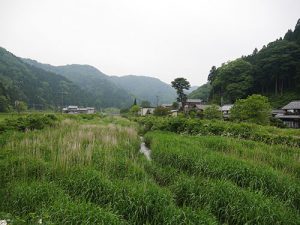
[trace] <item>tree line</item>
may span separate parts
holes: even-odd
[[[263,46],[261,50],[255,48],[252,54],[224,63],[219,67],[213,66],[210,71],[208,77],[208,82],[211,87],[209,98],[210,101],[218,104],[233,103],[238,99],[244,98],[252,94],[261,94],[269,97],[274,106],[281,106],[289,101],[300,97],[300,19],[299,19],[294,30],[295,31],[289,30],[284,37],[270,43],[266,46]]]

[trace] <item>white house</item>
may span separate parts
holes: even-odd
[[[95,113],[95,108],[91,107],[81,108],[77,106],[69,106],[64,108],[63,107],[63,111],[64,113],[73,114],[91,114]]]
[[[226,104],[228,105],[223,105],[221,108],[222,113],[224,118],[229,118],[229,114],[230,110],[233,106],[233,104]]]
[[[144,116],[149,115],[154,113],[155,108],[153,107],[146,107],[144,108],[140,108],[139,114],[142,116]]]

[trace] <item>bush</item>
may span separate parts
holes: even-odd
[[[153,113],[155,116],[165,116],[169,115],[169,109],[166,108],[161,106],[157,106],[159,107],[156,107]]]
[[[257,141],[264,142],[268,144],[280,144],[289,146],[294,147],[300,147],[300,141],[299,134],[296,130],[291,132],[290,130],[264,126],[247,123],[237,123],[226,121],[214,120],[216,121],[210,120],[190,119],[179,117],[160,118],[154,117],[146,117],[144,118],[138,118],[134,119],[142,126],[144,132],[152,130],[156,130],[169,131],[179,133],[183,133],[195,135],[216,135],[234,137],[252,140]]]
[[[31,130],[40,130],[46,128],[44,127],[52,126],[58,121],[58,117],[56,115],[52,114],[41,115],[37,114],[30,114],[26,116],[21,116],[17,118],[13,118],[5,119],[0,125],[0,132],[2,132],[10,130],[22,131]]]
[[[269,102],[267,97],[255,94],[250,96],[246,99],[241,99],[236,101],[233,107],[231,108],[230,113],[230,119],[234,120],[235,121],[241,121],[255,123],[263,125],[268,125],[270,122],[271,110],[271,106]]]
[[[220,107],[216,105],[212,105],[208,107],[204,109],[204,110],[203,114],[205,119],[222,119],[222,113],[219,108]]]

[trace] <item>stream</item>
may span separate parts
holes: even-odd
[[[150,153],[151,155],[151,150],[147,147],[144,141],[144,138],[142,137],[140,137],[141,141],[140,150],[141,154],[142,152],[148,160],[151,160]]]

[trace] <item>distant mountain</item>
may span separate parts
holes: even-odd
[[[159,103],[172,103],[176,98],[176,94],[174,89],[169,85],[159,80],[160,79],[144,76],[139,76],[131,75],[119,77],[117,76],[109,76],[103,73],[96,68],[89,65],[80,65],[76,64],[61,66],[54,66],[47,64],[43,64],[31,59],[22,59],[27,63],[39,68],[59,74],[74,82],[76,84],[87,91],[97,99],[96,106],[101,107],[125,107],[130,106],[133,102],[134,98],[141,102],[141,101],[146,100],[152,103],[152,105],[156,105],[158,95]]]
[[[22,60],[6,50],[0,47],[0,111],[5,111],[10,107],[14,105],[15,101],[24,101],[32,108],[43,109],[47,109],[65,105],[74,104],[84,106],[88,105],[93,106],[94,101],[85,90],[80,88],[71,81],[60,75],[46,71],[23,62]]]
[[[191,92],[188,96],[189,98],[196,99],[201,99],[205,101],[207,101],[209,98],[210,92],[212,87],[211,86],[208,82],[207,84],[205,84],[199,87],[195,90]]]
[[[189,94],[196,90],[196,89],[200,87],[198,86],[191,86],[190,89],[185,91],[186,94]]]
[[[126,90],[130,93],[136,98],[141,101],[144,100],[150,101],[152,105],[157,105],[157,99],[159,104],[166,103],[173,103],[176,99],[176,93],[174,89],[169,85],[156,78],[144,76],[129,75],[120,77],[114,76],[110,77],[110,80],[120,87]]]
[[[31,59],[22,59],[27,63],[39,68],[59,74],[65,77],[76,84],[84,90],[88,92],[95,100],[94,104],[97,108],[110,107],[117,107],[121,108],[131,106],[133,99],[128,92],[111,82],[110,77],[106,75],[94,67],[87,65],[80,65],[76,64],[61,66],[54,66],[47,64],[43,64]]]

